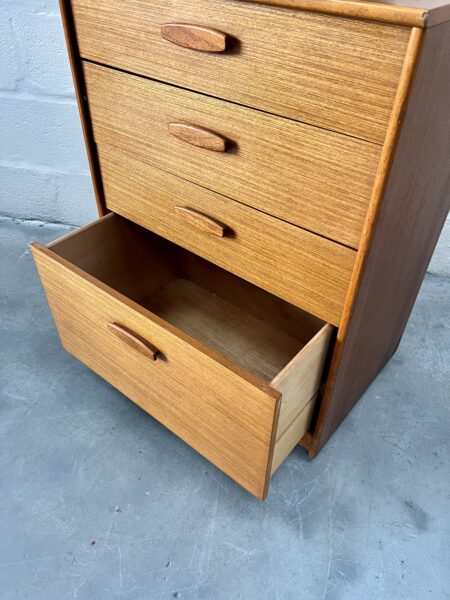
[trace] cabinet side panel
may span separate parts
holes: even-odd
[[[326,442],[396,350],[409,317],[450,206],[450,23],[444,23],[425,31],[421,53],[378,218],[344,339],[337,345],[334,369],[332,368],[311,443],[309,455],[314,456]]]
[[[68,54],[78,106],[82,128],[94,190],[98,212],[99,216],[103,216],[108,212],[105,205],[98,158],[94,141],[90,119],[81,65],[73,20],[70,0],[59,0],[60,9],[64,30]]]

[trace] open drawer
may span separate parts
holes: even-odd
[[[308,429],[334,328],[301,310],[123,218],[113,213],[46,246],[34,244],[32,250],[64,347],[180,437],[258,498],[263,499],[267,493],[269,479]]]

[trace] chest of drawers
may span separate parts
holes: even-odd
[[[258,498],[267,496],[270,477],[299,442],[313,459],[396,350],[450,205],[450,7],[432,0],[383,2],[328,0],[61,0],[61,8],[100,219],[44,247],[35,243],[32,248],[63,346]]]

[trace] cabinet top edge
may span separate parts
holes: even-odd
[[[424,28],[439,24],[450,20],[450,4],[444,3],[440,0],[240,0],[240,1],[279,7],[310,11],[341,16],[375,21],[404,26]]]

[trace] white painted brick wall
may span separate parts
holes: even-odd
[[[76,225],[83,224],[96,217],[96,210],[66,50],[57,0],[0,0],[0,214],[18,217],[60,221]],[[450,274],[450,221],[448,221],[429,270],[437,274]]]
[[[0,214],[24,218],[51,220],[79,225],[95,218],[97,214],[73,87],[57,0],[0,0]]]

